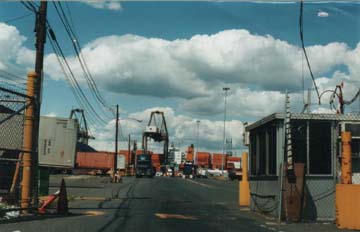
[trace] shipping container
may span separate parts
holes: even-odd
[[[125,156],[120,154],[121,155],[117,155],[117,169],[122,170],[124,170],[126,167],[126,161]]]
[[[40,119],[38,146],[39,152],[38,151],[39,162],[39,166],[49,167],[68,168],[73,168],[75,165],[76,157],[76,149],[78,137],[79,130],[79,126],[77,120],[73,119],[62,118],[52,117],[43,117],[43,115]]]
[[[223,168],[226,169],[227,155],[220,154],[218,153],[214,153],[212,156],[212,168],[215,169],[219,169]]]
[[[76,164],[77,168],[91,169],[110,170],[114,165],[114,153],[106,152],[78,152],[76,158]]]
[[[209,168],[210,167],[211,155],[210,153],[206,152],[197,152],[196,155],[196,164],[201,167]]]
[[[125,157],[125,162],[127,167],[130,164],[134,162],[134,158],[132,158],[132,151],[130,151],[130,154],[128,150],[120,150],[119,149],[118,154],[126,156]]]

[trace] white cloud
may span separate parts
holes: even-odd
[[[122,7],[119,1],[115,1],[101,0],[93,0],[89,1],[82,1],[85,3],[95,8],[100,9],[105,9],[117,11],[122,10]]]
[[[15,59],[19,51],[22,47],[23,42],[27,39],[26,38],[20,34],[16,27],[5,24],[0,22],[0,68],[1,66],[4,70],[8,65],[10,63]]]
[[[296,46],[269,36],[254,35],[245,30],[227,30],[211,35],[196,35],[189,39],[180,39],[171,41],[157,38],[147,38],[135,35],[113,36],[101,37],[85,45],[82,51],[93,74],[104,88],[113,92],[161,97],[177,97],[185,99],[204,98],[209,98],[219,85],[228,84],[232,85],[239,84],[246,86],[255,86],[259,90],[270,90],[275,91],[287,89],[294,91],[301,89],[300,77],[302,68],[301,50]],[[308,54],[316,77],[327,72],[336,65],[343,64],[350,49],[344,44],[335,42],[325,45],[316,45],[307,47]],[[55,79],[60,79],[56,58],[49,54],[47,58],[47,74]],[[76,76],[81,77],[83,73],[77,60],[73,57],[67,58]]]
[[[252,34],[246,30],[226,30],[210,35],[196,35],[188,39],[167,40],[156,38],[148,38],[134,35],[114,36],[101,37],[85,45],[82,51],[89,67],[101,90],[109,90],[115,93],[124,93],[134,95],[154,96],[165,98],[174,97],[178,98],[180,110],[197,115],[219,114],[223,112],[223,94],[221,90],[223,86],[232,86],[228,98],[228,113],[234,116],[245,117],[260,117],[272,112],[283,110],[283,93],[286,88],[292,93],[292,101],[297,105],[301,104],[301,75],[302,65],[300,48],[289,43],[272,37]],[[332,88],[343,81],[345,82],[345,98],[349,99],[359,86],[360,66],[360,42],[355,49],[350,49],[346,44],[334,42],[324,45],[307,46],[308,55],[318,84],[321,90]],[[25,39],[16,28],[2,23],[0,27],[0,67],[12,62],[22,66],[33,67],[34,51],[28,49],[23,46]],[[45,58],[45,74],[56,80],[61,80],[63,76],[54,54],[48,54]],[[83,78],[82,70],[76,58],[70,55],[67,59],[79,81]],[[306,66],[304,66],[305,75],[310,82]],[[318,102],[314,98],[313,103]]]
[[[319,10],[317,16],[320,17],[328,17],[329,15],[329,13],[324,11]]]
[[[196,144],[197,118],[193,118],[182,114],[176,114],[172,108],[168,107],[153,107],[140,112],[136,112],[128,115],[128,117],[142,120],[144,122],[140,123],[130,120],[121,121],[121,128],[122,138],[130,134],[139,141],[138,147],[141,147],[141,136],[146,126],[152,111],[160,111],[164,112],[166,122],[170,137],[170,142],[177,144],[181,143],[183,147],[188,146],[191,144]],[[199,139],[200,149],[212,151],[220,151],[222,146],[223,126],[223,121],[210,120],[206,119],[202,120],[200,118],[199,135]],[[100,150],[112,150],[114,146],[114,121],[110,121],[108,125],[102,128],[96,128],[93,132],[96,138],[94,141],[91,141],[91,145]],[[243,126],[240,120],[229,120],[226,124],[226,138],[232,138],[233,146],[238,149],[242,143],[242,138]],[[149,147],[154,148],[158,148],[162,146],[162,144],[149,143]],[[123,149],[127,148],[127,142],[123,141],[119,148]]]
[[[55,112],[51,112],[49,113],[43,116],[51,117],[55,117],[59,115]]]

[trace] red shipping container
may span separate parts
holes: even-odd
[[[78,168],[95,169],[108,170],[114,167],[114,161],[115,153],[107,152],[78,152],[76,158],[77,169]]]
[[[197,152],[196,155],[196,163],[198,166],[202,166],[209,167],[210,165],[210,160],[211,154],[207,152]]]
[[[221,154],[217,153],[214,153],[212,156],[212,168],[214,169],[218,168],[216,169],[221,169],[222,167],[226,168],[226,164],[228,156],[226,155]]]
[[[240,162],[241,161],[241,157],[228,156],[227,158],[227,162]]]

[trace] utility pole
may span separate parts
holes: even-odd
[[[34,125],[32,139],[32,150],[33,148],[32,160],[33,172],[31,173],[32,179],[33,203],[36,208],[38,204],[38,140],[39,128],[41,105],[41,94],[43,73],[44,48],[46,41],[46,33],[47,11],[47,1],[41,1],[37,14],[37,18],[35,27],[36,39],[35,46],[36,50],[35,71],[37,78],[34,88],[34,99],[35,97],[34,106]]]
[[[197,122],[197,134],[196,149],[194,158],[194,162],[196,165],[197,161],[196,163],[198,150],[199,144],[199,132],[200,120],[195,121]]]
[[[118,147],[118,134],[119,118],[119,106],[117,103],[116,108],[116,117],[115,134],[115,155],[114,159],[113,176],[113,182],[115,182],[115,176],[117,169],[117,163]]]
[[[131,136],[129,133],[128,138],[128,161],[130,164],[132,160],[131,149]]]
[[[223,175],[224,165],[225,148],[225,134],[226,130],[225,126],[226,118],[226,114],[227,92],[231,89],[228,87],[223,87],[223,91],[225,92],[224,101],[224,114],[223,135],[222,152],[222,173]]]

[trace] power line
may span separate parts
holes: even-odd
[[[304,43],[303,30],[303,0],[301,0],[300,3],[300,16],[299,20],[300,32],[300,36],[302,49],[306,59],[308,68],[317,94],[319,102],[320,105],[321,103],[320,98],[320,94],[317,86],[315,80],[311,67],[307,54]]]
[[[53,4],[60,19],[70,39],[77,57],[77,58],[84,73],[85,78],[89,86],[94,98],[105,108],[108,109],[110,108],[104,99],[101,95],[95,82],[91,74],[84,58],[81,52],[81,47],[79,43],[79,41],[76,36],[74,30],[70,24],[68,19],[66,15],[60,2],[53,2]],[[103,113],[108,117],[104,111]]]
[[[70,74],[71,75],[66,75],[66,77],[70,77],[69,79],[71,82],[73,87],[77,90],[78,96],[79,97],[81,98],[83,103],[87,106],[89,113],[91,112],[98,120],[104,124],[108,124],[107,123],[97,112],[91,104],[83,91],[80,86],[74,75],[73,71],[72,71],[70,66],[56,38],[55,34],[48,21],[49,32],[49,36],[56,48],[58,52],[62,58],[62,59]]]
[[[33,15],[33,13],[30,13],[20,16],[9,19],[3,22],[7,24],[8,23],[16,21],[27,17],[31,15]]]

